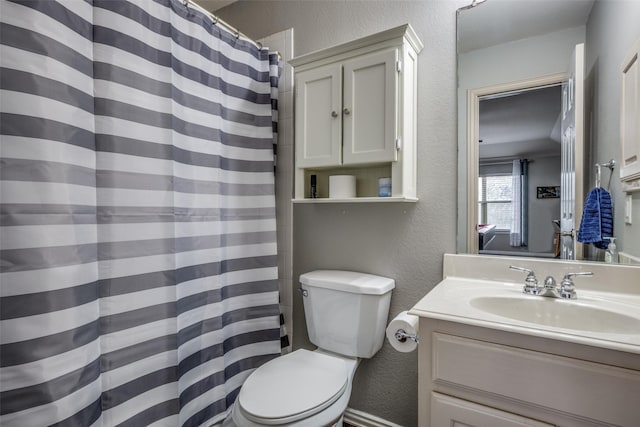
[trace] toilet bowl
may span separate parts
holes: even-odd
[[[268,362],[253,373],[245,382],[238,396],[231,415],[233,424],[244,427],[279,426],[314,427],[340,425],[350,397],[353,376],[358,365],[359,360],[325,352],[321,350],[312,351],[301,349]]]
[[[319,347],[314,351],[301,349],[269,361],[252,372],[245,381],[239,393],[231,413],[223,425],[243,427],[284,426],[309,427],[340,426],[351,395],[353,377],[361,358],[372,358],[381,347],[384,339],[391,294],[395,284],[393,279],[362,273],[333,270],[317,270],[300,276],[306,322],[310,341]]]

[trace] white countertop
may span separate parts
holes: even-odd
[[[436,319],[539,337],[640,354],[640,287],[634,283],[613,287],[609,286],[612,278],[603,282],[602,290],[590,285],[587,290],[580,287],[580,278],[575,279],[578,300],[564,300],[524,294],[522,290],[525,275],[520,282],[486,279],[490,274],[482,269],[482,255],[470,260],[468,255],[446,255],[445,271],[452,270],[447,264],[465,263],[464,271],[475,271],[474,276],[483,278],[448,276],[424,297],[409,312],[424,318]],[[478,301],[488,299],[497,300],[507,308],[509,318],[479,307]],[[508,306],[512,301],[524,310],[528,310],[530,301],[533,312],[522,316],[515,310],[509,310]],[[551,322],[536,322],[536,306],[543,316],[551,317]],[[562,316],[576,316],[569,321],[570,328],[558,327],[557,324],[565,325]],[[623,272],[628,277],[635,278],[639,269]],[[497,256],[484,264],[496,268]],[[518,265],[527,266],[527,259],[518,259]],[[507,266],[515,262],[508,258],[502,261]],[[546,308],[551,308],[552,315],[548,315]],[[479,263],[475,270],[470,264]],[[573,264],[581,269],[585,265]],[[518,318],[531,318],[531,320],[518,320]],[[537,268],[545,267],[537,262]],[[611,326],[607,321],[611,317]],[[583,319],[585,327],[581,324]]]

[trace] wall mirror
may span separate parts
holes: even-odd
[[[458,252],[574,259],[583,259],[582,246],[575,243],[576,220],[589,185],[589,151],[584,145],[589,135],[584,122],[584,44],[586,40],[586,24],[595,0],[536,1],[518,2],[506,0],[476,1],[458,11],[458,162],[459,177]],[[610,178],[606,169],[602,174],[605,182]]]

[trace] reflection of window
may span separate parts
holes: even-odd
[[[479,177],[478,186],[478,224],[495,224],[497,229],[509,230],[511,226],[513,215],[512,196],[513,198],[513,180],[511,175],[491,175]]]

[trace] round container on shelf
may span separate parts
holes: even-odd
[[[333,175],[329,177],[329,198],[352,198],[356,197],[356,180],[355,176],[351,175]]]

